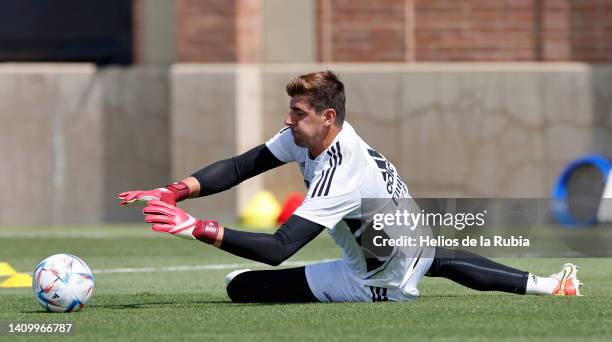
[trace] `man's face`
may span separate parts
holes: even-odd
[[[290,110],[285,120],[285,124],[290,127],[294,140],[295,144],[301,147],[309,148],[321,143],[324,138],[329,126],[325,120],[325,115],[316,113],[315,109],[309,104],[309,98],[305,95],[297,95],[291,98],[290,105]]]

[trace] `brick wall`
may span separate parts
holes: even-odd
[[[236,35],[236,11],[235,1],[227,0],[176,0],[177,12],[177,57],[180,62],[235,62],[237,58]]]
[[[612,0],[392,0],[378,1],[318,0],[319,36],[319,59],[324,62],[334,62],[435,61],[567,61],[612,62]]]
[[[404,61],[406,57],[406,41],[405,0],[380,0],[376,1],[366,0],[318,0],[317,7],[319,19],[319,59],[324,62],[391,62]]]
[[[608,62],[612,61],[612,0],[576,0],[570,1],[569,18],[569,25],[570,29],[569,33],[572,55],[572,60],[581,60],[593,62]],[[547,0],[553,4],[560,1]],[[562,1],[561,7],[565,5]]]
[[[354,0],[316,0],[317,54],[320,62],[378,62],[507,61],[565,61],[612,62],[612,0]],[[177,0],[177,49],[179,62],[259,62],[262,41],[260,25],[262,0]]]
[[[570,30],[571,32],[570,17],[570,8],[568,0],[547,0],[543,2],[543,12],[547,14],[543,16],[541,27],[543,40],[542,49],[542,56],[544,60],[555,61],[563,61],[572,60],[572,48]]]
[[[418,61],[529,61],[537,59],[537,48],[534,43],[536,35],[534,0],[466,0],[458,1],[436,0],[415,0],[415,27],[416,57]]]

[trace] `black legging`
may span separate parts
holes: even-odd
[[[272,270],[247,271],[239,274],[228,284],[227,289],[228,295],[233,302],[285,302],[289,303],[306,302],[318,302],[318,300],[311,291],[307,282],[305,271],[305,267]]]
[[[426,276],[447,278],[469,288],[481,291],[499,291],[517,294],[525,294],[528,273],[497,263],[468,251],[437,248],[433,262]],[[318,302],[308,285],[305,274],[305,267],[283,269],[273,270],[247,271],[238,275],[227,285],[227,294],[233,302]]]
[[[436,248],[436,253],[432,264],[425,276],[436,277],[443,277],[475,290],[484,291],[499,291],[517,294],[525,294],[528,272],[524,272],[495,262],[473,253],[461,250],[452,250],[441,248]]]

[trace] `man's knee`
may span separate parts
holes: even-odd
[[[249,269],[242,270],[238,270],[231,272],[227,275],[225,279],[226,285],[226,290],[229,297],[233,302],[244,302],[245,288],[248,284],[247,283],[246,278],[248,278],[247,273],[252,271]]]
[[[306,279],[304,266],[296,268],[291,268],[275,270],[263,270],[253,271],[247,270],[235,271],[229,274],[226,278],[228,296],[234,302],[316,302],[317,298],[312,293]]]

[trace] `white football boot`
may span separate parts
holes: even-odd
[[[552,294],[556,296],[581,296],[580,289],[582,285],[581,281],[577,279],[576,275],[579,267],[571,263],[567,263],[562,266],[562,270],[558,273],[551,275],[551,277],[559,281],[559,284],[554,289]]]

